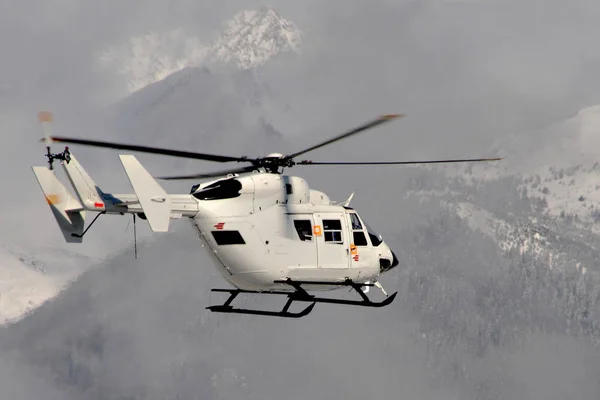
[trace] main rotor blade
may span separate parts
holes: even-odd
[[[108,148],[141,152],[188,158],[211,161],[218,162],[231,162],[235,161],[240,162],[244,161],[251,162],[254,160],[246,157],[234,157],[192,152],[186,151],[142,146],[100,141],[52,136],[50,139],[55,142],[59,142],[84,145],[89,146]]]
[[[316,149],[351,136],[390,121],[394,119],[399,118],[403,116],[402,114],[391,114],[389,115],[383,115],[371,121],[351,130],[330,139],[326,141],[313,146],[298,152],[285,156],[285,159],[292,159],[298,156]]]
[[[422,164],[454,163],[475,162],[494,161],[498,161],[504,158],[482,158],[480,159],[465,159],[443,160],[419,161],[398,161],[376,162],[315,162],[308,160],[304,160],[296,163],[296,165],[399,165]]]
[[[175,180],[198,179],[209,178],[214,177],[225,176],[229,174],[238,173],[249,172],[256,169],[253,165],[248,167],[226,170],[218,171],[210,173],[200,174],[186,175],[176,176],[158,177],[155,179],[166,180]]]

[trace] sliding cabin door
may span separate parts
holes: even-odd
[[[344,213],[340,212],[334,212],[330,213],[318,213],[314,214],[315,221],[314,232],[316,240],[318,252],[318,264],[319,268],[328,269],[347,269],[350,265],[350,247],[351,239],[348,233],[347,221]]]

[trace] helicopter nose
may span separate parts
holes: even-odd
[[[399,265],[399,261],[395,253],[390,249],[392,260],[389,260],[389,258],[380,258],[380,273],[382,273],[386,272]]]
[[[396,255],[393,251],[391,251],[392,253],[393,261],[391,267],[393,268],[399,265],[399,261]]]

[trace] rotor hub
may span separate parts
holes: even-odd
[[[270,158],[281,159],[285,156],[284,155],[280,153],[271,153],[267,155],[266,158]]]

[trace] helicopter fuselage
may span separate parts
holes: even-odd
[[[254,173],[246,176],[234,176],[224,179],[193,186],[191,194],[198,203],[198,213],[192,218],[201,241],[225,279],[239,289],[257,291],[280,290],[291,290],[285,285],[273,283],[287,278],[305,281],[342,281],[349,279],[359,282],[370,281],[398,264],[397,258],[388,246],[360,217],[352,208],[332,202],[325,193],[310,188],[305,180],[299,177],[267,173]],[[312,290],[328,290],[338,287],[320,285],[306,288]]]

